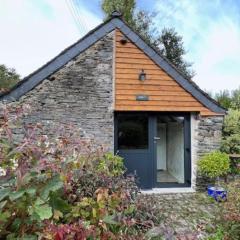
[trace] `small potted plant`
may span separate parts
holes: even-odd
[[[230,160],[228,154],[220,152],[221,151],[217,151],[206,154],[198,161],[198,168],[201,174],[206,176],[212,179],[216,180],[217,184],[214,186],[208,186],[208,195],[212,197],[217,201],[224,200],[226,200],[227,196],[227,191],[222,187],[220,187],[220,177],[225,175],[229,172],[230,168]]]

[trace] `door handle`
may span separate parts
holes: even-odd
[[[154,140],[160,140],[162,138],[158,137],[154,137]]]

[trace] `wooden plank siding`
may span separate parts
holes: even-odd
[[[143,52],[129,40],[126,44],[121,44],[120,41],[123,35],[118,29],[115,32],[115,104],[115,111],[157,111],[198,112],[202,115],[219,115],[211,111],[196,99],[188,92],[183,88],[170,76],[157,65]],[[150,99],[147,101],[136,101],[136,95],[147,95]],[[146,80],[142,81],[138,80],[138,76],[143,68],[146,75]]]

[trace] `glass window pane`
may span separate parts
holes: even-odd
[[[142,116],[132,115],[119,115],[118,118],[118,149],[147,149],[148,147],[148,117],[143,115]]]

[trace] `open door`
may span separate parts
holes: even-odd
[[[143,189],[150,189],[156,187],[182,187],[191,185],[191,162],[190,145],[191,141],[190,130],[190,114],[142,112],[120,112],[115,114],[115,152],[124,158],[124,163],[127,170],[127,174],[133,174],[137,176],[139,180],[139,186]]]
[[[172,187],[189,186],[191,178],[190,149],[190,130],[189,115],[185,114],[184,115],[170,114],[165,114],[156,116],[155,121],[156,121],[155,128],[154,144],[155,148],[155,187]]]

